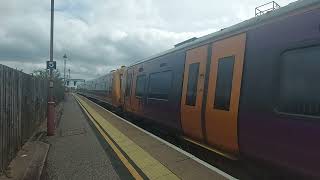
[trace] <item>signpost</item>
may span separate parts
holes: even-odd
[[[50,61],[47,61],[47,69],[49,69],[50,73],[49,86],[48,97],[47,116],[47,134],[48,136],[52,136],[54,135],[55,127],[55,104],[53,96],[53,85],[54,87],[53,80],[53,70],[56,69],[56,63],[57,62],[53,61],[53,40],[54,20],[54,0],[51,0],[51,19],[50,38]]]
[[[50,71],[54,69],[56,69],[56,61],[47,61],[47,69],[51,70]]]

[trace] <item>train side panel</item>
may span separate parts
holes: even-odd
[[[320,145],[319,141],[320,133],[320,84],[318,79],[320,76],[320,8],[297,14],[291,15],[275,22],[261,26],[255,29],[251,30],[247,33],[247,46],[245,62],[241,95],[239,119],[239,136],[240,150],[243,154],[251,156],[291,168],[296,171],[298,169],[306,173],[320,177]]]
[[[177,129],[179,131],[176,133],[180,133],[181,124],[180,123],[180,105],[182,88],[183,78],[184,65],[185,61],[185,51],[178,51],[158,58],[154,61],[146,62],[144,66],[147,77],[148,82],[146,85],[146,96],[144,100],[144,115],[149,118],[157,122],[167,126],[173,129]]]
[[[93,80],[89,81],[88,81],[84,84],[82,90],[81,88],[81,93],[85,95],[93,98],[98,99],[107,103],[110,105],[112,105],[112,99],[113,81],[113,77],[112,73],[110,73],[108,74]]]
[[[108,97],[109,93],[109,89],[110,90],[109,86],[107,86],[106,82],[109,82],[109,75],[110,77],[109,73],[108,75],[103,76],[95,80],[94,87],[93,91],[91,92],[92,94],[97,96],[102,99],[107,100],[105,101],[110,102],[109,95]]]
[[[126,111],[134,113],[134,114],[172,129],[178,129],[180,132],[180,101],[182,85],[183,72],[185,57],[185,51],[179,51],[154,59],[154,60],[141,63],[128,68],[125,74],[124,106]]]

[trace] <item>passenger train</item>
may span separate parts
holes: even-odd
[[[205,147],[231,159],[248,157],[306,175],[320,178],[320,26],[320,0],[301,0],[281,8],[200,38],[194,38],[171,49],[126,67],[122,67],[99,78],[85,83],[78,87],[80,93],[103,100],[116,108],[167,128],[187,140],[201,146]]]

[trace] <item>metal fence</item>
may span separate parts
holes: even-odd
[[[47,101],[47,81],[5,66],[0,65],[0,172],[5,169],[9,163],[15,156],[22,146],[31,136],[36,129],[46,117]]]

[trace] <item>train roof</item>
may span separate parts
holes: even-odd
[[[317,5],[320,5],[320,0],[298,0],[278,9],[272,11],[259,16],[254,17],[227,28],[222,29],[219,31],[203,36],[199,38],[193,38],[193,41],[188,42],[152,56],[138,61],[130,65],[129,67],[148,61],[150,61],[156,58],[170,53],[176,51],[184,49],[190,49],[202,45],[206,44],[214,40],[222,39],[232,35],[240,33],[244,31],[274,20],[276,18],[284,16],[295,11],[310,7]]]

